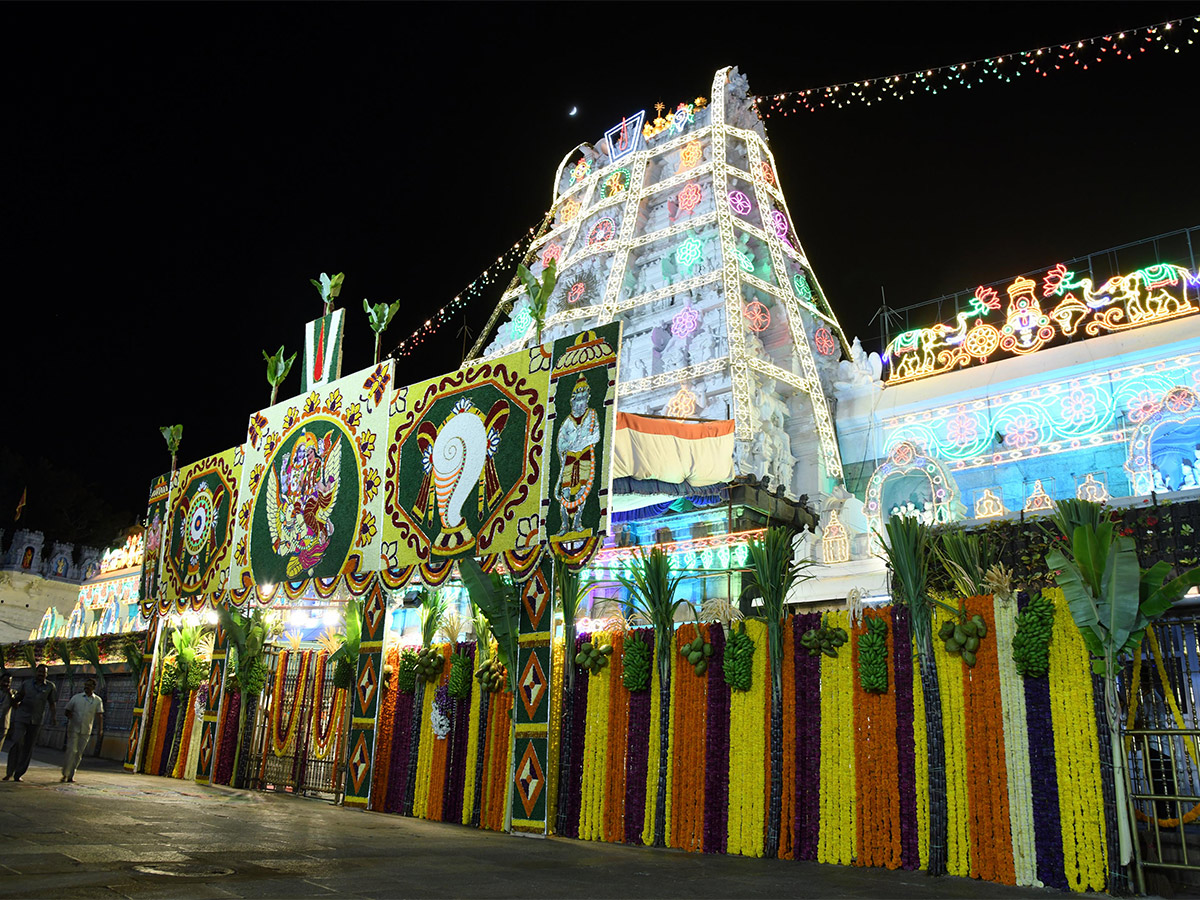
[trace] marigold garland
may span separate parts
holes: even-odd
[[[950,874],[966,877],[970,874],[969,802],[967,784],[966,733],[964,713],[963,664],[959,656],[947,654],[941,641],[934,640],[934,652],[938,670],[944,734],[947,801],[946,812],[948,821],[947,838],[947,870]],[[945,611],[938,609],[931,627],[935,635],[943,622],[951,618]]]
[[[376,728],[373,774],[370,795],[370,809],[381,812],[386,808],[389,781],[391,776],[390,766],[379,763],[391,759],[391,746],[398,694],[394,676],[380,697]],[[315,661],[313,679],[313,693],[312,736],[315,745],[319,745],[319,722],[323,706],[327,654],[320,650]],[[393,672],[397,671],[399,660],[399,649],[392,647],[386,655],[387,665],[391,666]],[[333,718],[331,709],[329,719],[331,724]]]
[[[273,697],[270,724],[271,748],[276,757],[282,757],[289,753],[296,737],[300,717],[300,709],[307,685],[312,650],[301,650],[296,683],[291,693],[292,701],[285,725],[283,696],[285,691],[288,665],[291,659],[291,651],[284,649],[280,653],[273,691]]]
[[[330,681],[328,686],[332,696],[328,705],[330,710],[323,716],[326,679],[328,664],[328,654],[323,652],[318,655],[317,670],[314,676],[320,691],[320,701],[316,707],[313,718],[313,757],[320,760],[326,759],[339,740],[347,693],[345,689],[336,688]],[[392,703],[392,718],[395,714],[395,701]],[[376,755],[378,759],[386,759],[390,757]],[[390,726],[391,718],[386,720]]]
[[[180,749],[175,766],[171,773],[173,778],[183,778],[186,769],[194,725],[195,716],[192,711],[194,705],[196,691],[188,691],[187,703],[181,708],[181,713],[186,715],[183,733],[181,737]]]
[[[861,676],[853,679],[853,700],[855,731],[855,773],[857,865],[898,868],[901,863],[900,810],[900,788],[898,776],[896,737],[896,705],[894,692],[878,693],[865,690]],[[852,629],[856,638],[869,633],[868,619],[884,622],[887,628],[884,635],[887,658],[894,652],[890,615],[884,610],[866,612],[861,622]],[[856,639],[852,641],[852,670],[860,673],[860,641]]]
[[[1028,732],[1026,728],[1025,691],[1009,649],[1016,632],[1016,602],[995,599],[993,603],[993,617],[1004,735],[1005,761],[1009,802],[1010,828],[1015,880],[1018,885],[1031,886],[1037,883],[1036,851]]]
[[[686,643],[690,643],[697,635],[697,627],[689,624],[680,629],[677,635],[673,657],[675,669],[672,678],[672,811],[668,845],[696,853],[703,849],[705,793],[705,736],[707,729],[707,677],[695,675],[694,666],[677,651]],[[710,639],[708,626],[702,626],[699,631],[707,644]]]
[[[604,795],[604,826],[603,841],[619,843],[624,840],[625,828],[624,824],[626,780],[626,762],[625,757],[628,735],[629,707],[629,692],[623,684],[623,654],[625,635],[621,633],[614,633],[611,639],[613,650],[610,664],[608,738],[606,776]]]
[[[766,755],[767,746],[764,722],[766,715],[766,673],[768,646],[765,623],[752,620],[746,623],[746,630],[755,644],[752,681],[749,691],[731,691],[730,703],[729,802],[727,852],[759,857],[763,854],[765,839],[765,792],[767,788]]]
[[[583,754],[584,760],[578,836],[580,840],[601,840],[603,836],[603,814],[608,742],[607,728],[609,716],[610,681],[613,666],[609,665],[594,675],[585,674],[581,677],[589,678]],[[589,637],[594,646],[609,643],[609,634],[605,631],[597,631]]]
[[[547,774],[547,800],[546,813],[549,833],[554,834],[557,821],[560,768],[561,739],[563,710],[563,699],[565,691],[564,650],[564,640],[560,637],[553,642],[551,648],[551,705],[548,741],[548,759],[550,763]],[[475,754],[475,744],[469,742],[468,759],[473,759]],[[468,776],[473,782],[473,765]],[[478,727],[473,725],[474,734],[477,735]],[[473,716],[477,717],[477,711],[473,711]],[[477,742],[477,737],[470,739]],[[475,701],[474,694],[472,700],[474,705]]]
[[[1060,588],[1052,588],[1042,592],[1055,603],[1056,609],[1050,652],[1050,691],[1059,795],[1064,868],[1069,887],[1075,891],[1104,890],[1107,880],[1107,852],[1097,729],[1093,706],[1094,700],[1089,656]]]
[[[821,695],[820,798],[821,812],[817,858],[819,862],[850,865],[856,854],[854,716],[853,704],[845,701],[854,695],[854,671],[851,652],[845,645],[836,658],[821,654]],[[824,624],[830,628],[850,629],[849,615],[844,609],[825,613]]]

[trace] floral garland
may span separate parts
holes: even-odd
[[[793,666],[796,697],[796,712],[794,720],[794,738],[796,765],[795,790],[797,797],[793,826],[796,859],[816,860],[818,847],[820,816],[821,684],[821,657],[812,657],[806,652],[794,652],[801,635],[820,626],[820,613],[806,613],[793,616],[791,624]]]
[[[391,729],[389,764],[390,775],[388,781],[384,809],[388,813],[402,813],[407,789],[415,699],[415,694],[407,691],[398,690],[392,718],[390,722],[381,721],[379,727]],[[346,690],[337,689],[335,695],[335,721],[341,721],[347,694]],[[339,746],[342,729],[338,728],[339,740],[335,743]]]
[[[653,683],[657,666],[652,661],[650,690],[630,693],[628,703],[628,725],[626,749],[627,764],[626,787],[624,797],[624,842],[630,844],[643,843],[648,778],[650,769],[652,706],[656,694]],[[654,635],[653,630],[647,629],[640,632],[641,638],[652,651],[651,656],[653,661]]]
[[[328,740],[332,733],[338,690],[333,688],[325,743],[323,747],[320,722],[324,701],[328,652],[318,650],[315,661],[313,679],[313,708],[311,728],[311,738],[314,748],[314,757],[323,750],[321,758],[329,752]],[[382,693],[379,699],[379,711],[376,732],[374,757],[377,761],[390,760],[393,730],[385,725],[394,722],[398,692],[394,675],[389,684],[390,689]],[[376,763],[373,767],[372,782],[370,793],[370,809],[374,811],[386,810],[389,783],[395,775],[391,767]],[[394,672],[398,671],[399,651],[393,647],[387,653],[386,660]]]
[[[650,718],[648,742],[648,755],[646,771],[642,833],[641,838],[644,845],[649,846],[653,845],[655,824],[660,732],[663,717],[660,708],[660,688],[661,680],[656,657],[652,669],[650,689]]]
[[[871,621],[884,623],[885,679],[887,654],[893,653],[893,638],[889,614],[885,611],[867,612],[853,630],[857,639],[852,641],[852,670],[861,674],[852,680],[855,739],[855,774],[857,865],[895,869],[901,866],[900,793],[897,763],[895,693],[868,691],[863,684],[861,638],[871,632]]]
[[[904,606],[892,606],[891,613],[893,683],[895,687],[895,742],[897,757],[897,787],[899,795],[899,820],[901,851],[901,867],[908,870],[920,868],[919,835],[917,811],[915,746],[913,729],[914,725],[913,667],[908,612]]]
[[[1026,727],[1025,693],[1012,654],[1008,652],[1016,632],[1016,611],[1014,603],[993,599],[993,619],[997,655],[1010,821],[1010,839],[1012,845],[1015,883],[1022,886],[1038,885],[1032,795],[1030,776],[1029,736]]]
[[[705,795],[707,711],[706,684],[708,675],[697,676],[692,665],[677,650],[685,644],[694,641],[698,629],[690,623],[677,631],[673,661],[675,669],[672,678],[672,731],[671,826],[668,833],[668,846],[695,852],[703,849],[703,839]],[[709,628],[702,625],[698,631],[706,643],[710,642]]]
[[[967,785],[966,730],[964,717],[963,664],[960,658],[947,653],[941,641],[934,640],[934,652],[938,667],[944,735],[947,801],[947,870],[949,874],[966,877],[970,874],[969,801]],[[932,624],[934,635],[944,621],[950,620],[950,616],[939,608]]]
[[[845,700],[853,695],[854,672],[851,653],[842,651],[836,658],[821,654],[821,719],[820,828],[817,860],[820,862],[850,865],[856,854],[854,719],[854,708]],[[825,613],[824,624],[828,627],[850,629],[849,613],[843,609]]]
[[[282,757],[289,752],[295,740],[300,717],[299,712],[307,685],[312,651],[306,650],[301,652],[295,688],[292,692],[292,704],[285,723],[283,713],[284,706],[283,699],[287,669],[292,653],[285,649],[280,653],[273,692],[273,699],[270,730],[272,750],[275,756]]]
[[[432,770],[433,745],[436,741],[432,729],[421,727],[419,735],[417,751],[417,766],[413,788],[413,817],[427,818],[430,785]],[[423,696],[420,722],[425,723],[431,720],[435,691],[431,684],[426,686]]]
[[[451,694],[451,711],[452,731],[448,748],[446,785],[445,789],[442,821],[458,821],[463,803],[467,766],[474,767],[474,758],[468,755],[471,704],[469,695],[480,692],[470,674],[474,671],[475,643],[460,642],[452,647],[454,654],[451,659],[457,658],[463,666],[468,694],[465,698]]]
[[[227,691],[220,720],[220,750],[214,764],[213,783],[219,785],[229,785],[232,776],[238,731],[238,720],[240,716],[241,700],[240,693]]]
[[[339,720],[338,705],[340,697],[344,692],[334,688],[328,712],[323,718],[326,679],[329,655],[326,651],[322,651],[317,653],[314,675],[316,698],[312,720],[312,738],[315,758],[322,759],[327,757],[331,744],[331,739],[334,733],[334,722]],[[389,714],[381,714],[380,723],[391,722],[394,715],[394,702]],[[389,662],[393,662],[393,657],[398,658],[398,653],[394,648],[389,654]]]
[[[587,671],[573,662],[574,658],[589,637],[586,633],[576,634],[575,649],[569,654],[566,665],[574,666],[574,685],[571,745],[568,775],[570,781],[567,795],[568,805],[565,835],[576,839],[579,835],[580,809],[582,803],[585,741],[587,721],[587,703],[591,680]]]
[[[975,666],[963,668],[965,720],[971,723],[966,743],[971,852],[971,875],[994,883],[1015,884],[1015,879],[1009,809],[1005,739],[995,622],[992,596],[979,596],[964,601],[968,614],[981,616],[992,639],[982,641],[977,653]]]
[[[914,650],[910,663],[913,706],[913,727],[912,731],[914,744],[916,817],[917,827],[919,868],[924,869],[928,868],[930,842],[929,767],[929,751],[926,726],[926,708],[919,663]]]
[[[583,767],[578,836],[582,840],[600,840],[603,836],[603,813],[608,743],[606,734],[609,715],[609,689],[612,666],[607,666],[594,675],[585,674],[580,677],[588,679],[587,709],[585,717],[586,725],[583,749]],[[610,643],[607,631],[597,631],[589,637],[593,645]]]
[[[629,721],[629,692],[624,685],[624,633],[614,632],[611,639],[613,664],[609,666],[609,717],[607,725],[607,755],[606,782],[604,790],[604,826],[603,841],[614,843],[623,842],[625,833],[625,810],[626,776],[625,754]]]
[[[1068,886],[1064,872],[1063,850],[1055,740],[1049,678],[1023,678],[1030,759],[1030,778],[1034,817],[1034,827],[1038,880],[1047,886],[1066,891]],[[1021,594],[1018,599],[1019,609],[1023,609],[1029,602],[1027,595]]]
[[[1056,612],[1050,651],[1050,692],[1055,743],[1064,869],[1068,885],[1074,891],[1092,890],[1104,891],[1107,881],[1107,851],[1097,731],[1093,705],[1094,700],[1089,655],[1060,588],[1051,588],[1042,593],[1056,604]]]
[[[705,753],[704,794],[703,853],[724,853],[726,847],[728,828],[729,715],[730,687],[724,682],[725,633],[723,627],[712,625],[709,632],[709,640],[713,647],[706,676],[705,703]]]
[[[764,723],[767,715],[767,660],[768,646],[765,623],[753,620],[746,623],[746,632],[754,642],[753,673],[749,690],[731,692],[730,705],[729,801],[727,852],[756,857],[762,857],[765,840],[766,755],[767,745]]]
[[[561,765],[556,763],[560,760],[563,707],[563,700],[565,691],[564,644],[563,639],[556,639],[551,646],[551,704],[547,759],[556,762],[547,768],[547,799],[546,814],[550,832],[553,833],[557,821],[559,784]],[[468,758],[473,759],[476,752],[478,728],[473,724],[473,730],[468,742]],[[474,691],[472,698],[472,716],[477,718],[475,708],[479,691]],[[469,778],[473,781],[473,767],[469,766]]]
[[[426,818],[432,821],[440,821],[442,817],[445,787],[447,776],[448,741],[443,737],[439,737],[436,726],[430,729],[434,738],[430,746],[429,777],[426,812]],[[449,660],[454,648],[452,644],[443,644],[435,649],[441,659],[442,665],[436,688],[433,692],[434,702],[429,712],[431,725],[439,718],[444,720],[445,735],[450,734],[449,697],[447,682],[450,667]]]
[[[779,857],[787,859],[795,859],[796,841],[794,826],[796,813],[796,742],[788,738],[787,723],[796,721],[796,694],[795,667],[790,663],[795,656],[795,639],[793,627],[786,620],[780,631],[783,645],[781,680],[783,689],[782,722],[784,726],[782,780],[782,797],[780,821],[780,838]]]

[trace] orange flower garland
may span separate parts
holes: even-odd
[[[273,692],[273,702],[271,714],[270,731],[272,750],[276,756],[285,756],[294,740],[300,716],[299,711],[304,696],[308,678],[309,660],[312,651],[304,650],[301,654],[296,684],[292,694],[292,703],[285,726],[283,718],[283,696],[287,670],[291,654],[286,648],[280,654]]]
[[[178,714],[186,716],[183,733],[181,737],[180,748],[175,767],[170,774],[175,778],[183,778],[186,767],[190,741],[193,731],[193,725],[195,718],[194,709],[195,691],[189,691],[187,698],[187,702]]]
[[[602,839],[608,842],[621,843],[624,838],[624,803],[626,784],[625,757],[628,727],[629,692],[624,686],[622,678],[623,671],[622,658],[624,633],[614,632],[611,641],[613,648],[608,674],[610,679],[610,691],[608,711],[608,742],[606,760],[606,777]]]
[[[964,713],[969,726],[966,732],[967,781],[971,876],[998,883],[1015,884],[1015,868],[1012,847],[998,656],[992,597],[976,597],[966,600],[968,615],[982,615],[988,630],[979,647],[974,668],[963,665]]]
[[[694,667],[678,651],[683,644],[692,642],[697,635],[696,626],[689,624],[681,627],[676,635],[671,691],[672,695],[671,709],[673,738],[671,778],[671,814],[669,821],[668,845],[693,852],[700,852],[703,848],[703,834],[705,791],[705,742],[703,738],[707,727],[707,708],[706,679],[695,674]],[[708,641],[707,627],[701,626],[700,634]]]
[[[858,815],[855,820],[858,852],[855,865],[897,868],[901,865],[900,817],[896,735],[896,695],[894,689],[883,695],[864,691],[859,674],[859,639],[867,633],[866,617],[879,618],[887,624],[887,643],[889,659],[894,651],[891,617],[885,609],[881,612],[867,611],[853,630],[852,641],[853,701],[855,716],[855,786]]]
[[[432,744],[432,756],[426,818],[432,821],[442,821],[450,737],[443,739],[435,739]],[[426,690],[433,691],[448,678],[450,656],[454,645],[447,642],[437,648],[442,657],[442,672],[437,681],[427,685]]]
[[[394,718],[398,692],[392,679],[381,698],[381,706],[377,719],[374,756],[376,763],[373,768],[370,809],[381,812],[385,806],[390,766],[380,762],[390,760]],[[320,722],[325,681],[327,653],[321,650],[317,656],[314,675],[313,730],[315,748],[320,730]],[[394,647],[389,650],[386,659],[393,672],[397,671],[399,654],[398,649]],[[328,718],[332,724],[332,707]]]

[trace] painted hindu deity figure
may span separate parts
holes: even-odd
[[[341,446],[337,431],[330,431],[321,439],[306,431],[298,437],[290,453],[283,453],[277,477],[273,468],[267,498],[267,515],[274,551],[287,558],[287,575],[293,578],[318,565],[329,543],[335,528],[331,518],[338,494],[338,476],[340,472]]]
[[[557,443],[560,467],[554,493],[562,508],[562,524],[558,534],[583,533],[582,519],[584,506],[596,479],[595,445],[601,440],[598,412],[590,408],[590,389],[584,376],[580,375],[571,393],[571,412],[560,428]]]

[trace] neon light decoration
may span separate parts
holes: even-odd
[[[623,167],[613,172],[604,179],[603,186],[603,193],[605,197],[612,197],[626,190],[629,186],[631,174],[629,169]]]
[[[871,476],[866,489],[866,514],[872,526],[871,533],[882,533],[885,518],[882,499],[885,483],[894,478],[903,479],[909,476],[924,476],[924,480],[916,479],[922,491],[915,498],[918,503],[912,503],[914,496],[910,493],[908,505],[912,505],[919,515],[933,525],[949,523],[960,517],[964,511],[956,482],[942,464],[927,453],[922,445],[909,441],[904,441],[891,448],[887,459]]]
[[[764,181],[773,186],[776,184],[775,177],[773,170],[769,163],[763,161],[760,166],[761,175]]]
[[[645,119],[645,109],[627,118],[623,118],[621,123],[611,128],[605,132],[605,140],[608,146],[610,162],[616,162],[620,160],[639,149],[640,137]]]
[[[748,251],[737,246],[735,253],[739,268],[747,273],[754,274],[755,271],[753,255]]]
[[[561,261],[563,250],[563,244],[556,242],[551,242],[546,245],[543,251],[541,258],[543,267],[548,266],[551,261]]]
[[[747,531],[659,544],[665,553],[671,557],[673,570],[680,571],[699,569],[720,569],[737,568],[745,565],[748,553],[746,543],[765,534],[765,528]],[[598,551],[590,568],[594,572],[618,570],[631,562],[638,551],[638,547],[613,547]]]
[[[695,308],[689,305],[676,314],[673,318],[671,328],[672,335],[678,339],[685,340],[697,331],[700,321],[700,314]]]
[[[1043,275],[1039,298],[1036,282],[1023,276],[1017,278],[1005,289],[1009,299],[1003,321],[985,321],[1003,305],[994,289],[980,286],[966,309],[958,314],[952,324],[942,323],[901,333],[889,343],[883,358],[889,367],[888,384],[901,383],[988,361],[997,354],[1022,355],[1035,352],[1060,337],[1091,336],[1135,328],[1200,312],[1196,297],[1200,290],[1200,275],[1173,264],[1156,264],[1125,275],[1113,276],[1097,288],[1090,277],[1081,277],[1060,263]],[[1058,300],[1049,311],[1042,311],[1042,300]]]
[[[703,249],[704,241],[693,234],[678,247],[675,254],[677,265],[691,269],[703,259]]]
[[[1026,501],[1024,508],[1024,512],[1035,512],[1052,511],[1054,504],[1050,496],[1045,492],[1041,479],[1036,479],[1033,491]]]
[[[989,518],[1002,516],[1006,511],[1001,498],[997,496],[989,489],[984,489],[983,493],[976,501],[974,505],[974,514],[976,519]]]
[[[831,356],[835,353],[836,347],[835,341],[829,328],[825,326],[821,326],[814,331],[814,344],[818,352],[824,356]]]
[[[821,543],[823,563],[828,564],[839,563],[848,561],[850,557],[850,545],[848,533],[845,527],[841,522],[837,510],[832,510],[829,521],[823,531]]]
[[[591,171],[592,161],[586,158],[581,158],[573,168],[571,173],[570,180],[572,184],[574,184],[585,179]]]
[[[776,236],[785,241],[790,227],[786,216],[781,210],[772,210],[770,217],[772,228]]]
[[[684,171],[695,167],[702,161],[703,155],[703,150],[701,144],[696,140],[692,140],[685,145],[680,151],[680,156],[679,171]]]
[[[1111,499],[1106,484],[1096,481],[1093,473],[1088,473],[1084,481],[1079,484],[1076,491],[1077,499],[1093,502],[1104,503]]]
[[[566,200],[560,209],[560,220],[561,224],[566,224],[571,222],[578,216],[581,206],[579,201],[573,197]]]
[[[569,303],[575,303],[583,297],[586,289],[586,284],[582,281],[574,283],[568,292],[567,298]]]
[[[1175,385],[1164,393],[1155,411],[1138,422],[1133,430],[1125,469],[1130,474],[1134,495],[1145,495],[1155,492],[1192,488],[1197,485],[1200,463],[1200,395],[1189,387]]]
[[[793,275],[792,284],[797,297],[802,301],[807,303],[811,303],[813,298],[811,289],[803,272],[799,272]]]
[[[695,182],[688,182],[679,192],[677,196],[677,202],[680,209],[690,215],[700,203],[703,197],[703,191],[699,184]]]
[[[524,337],[529,331],[533,324],[533,317],[527,305],[523,305],[513,309],[509,323],[510,333],[510,340],[516,340]]]
[[[598,220],[589,231],[587,239],[588,246],[592,246],[597,244],[606,242],[613,239],[616,234],[616,224],[613,218],[606,216]]]
[[[747,215],[752,211],[753,207],[752,203],[747,195],[740,190],[736,190],[729,191],[728,198],[729,204],[732,210],[737,214],[743,216]]]
[[[770,326],[771,319],[770,312],[765,305],[758,301],[753,301],[743,306],[743,314],[749,328],[755,332],[761,332]]]
[[[690,124],[694,123],[694,105],[681,102],[670,118],[670,124],[669,129],[672,134],[681,134],[686,128]]]
[[[693,418],[697,410],[698,396],[683,384],[669,402],[665,410],[665,416],[680,418]]]

